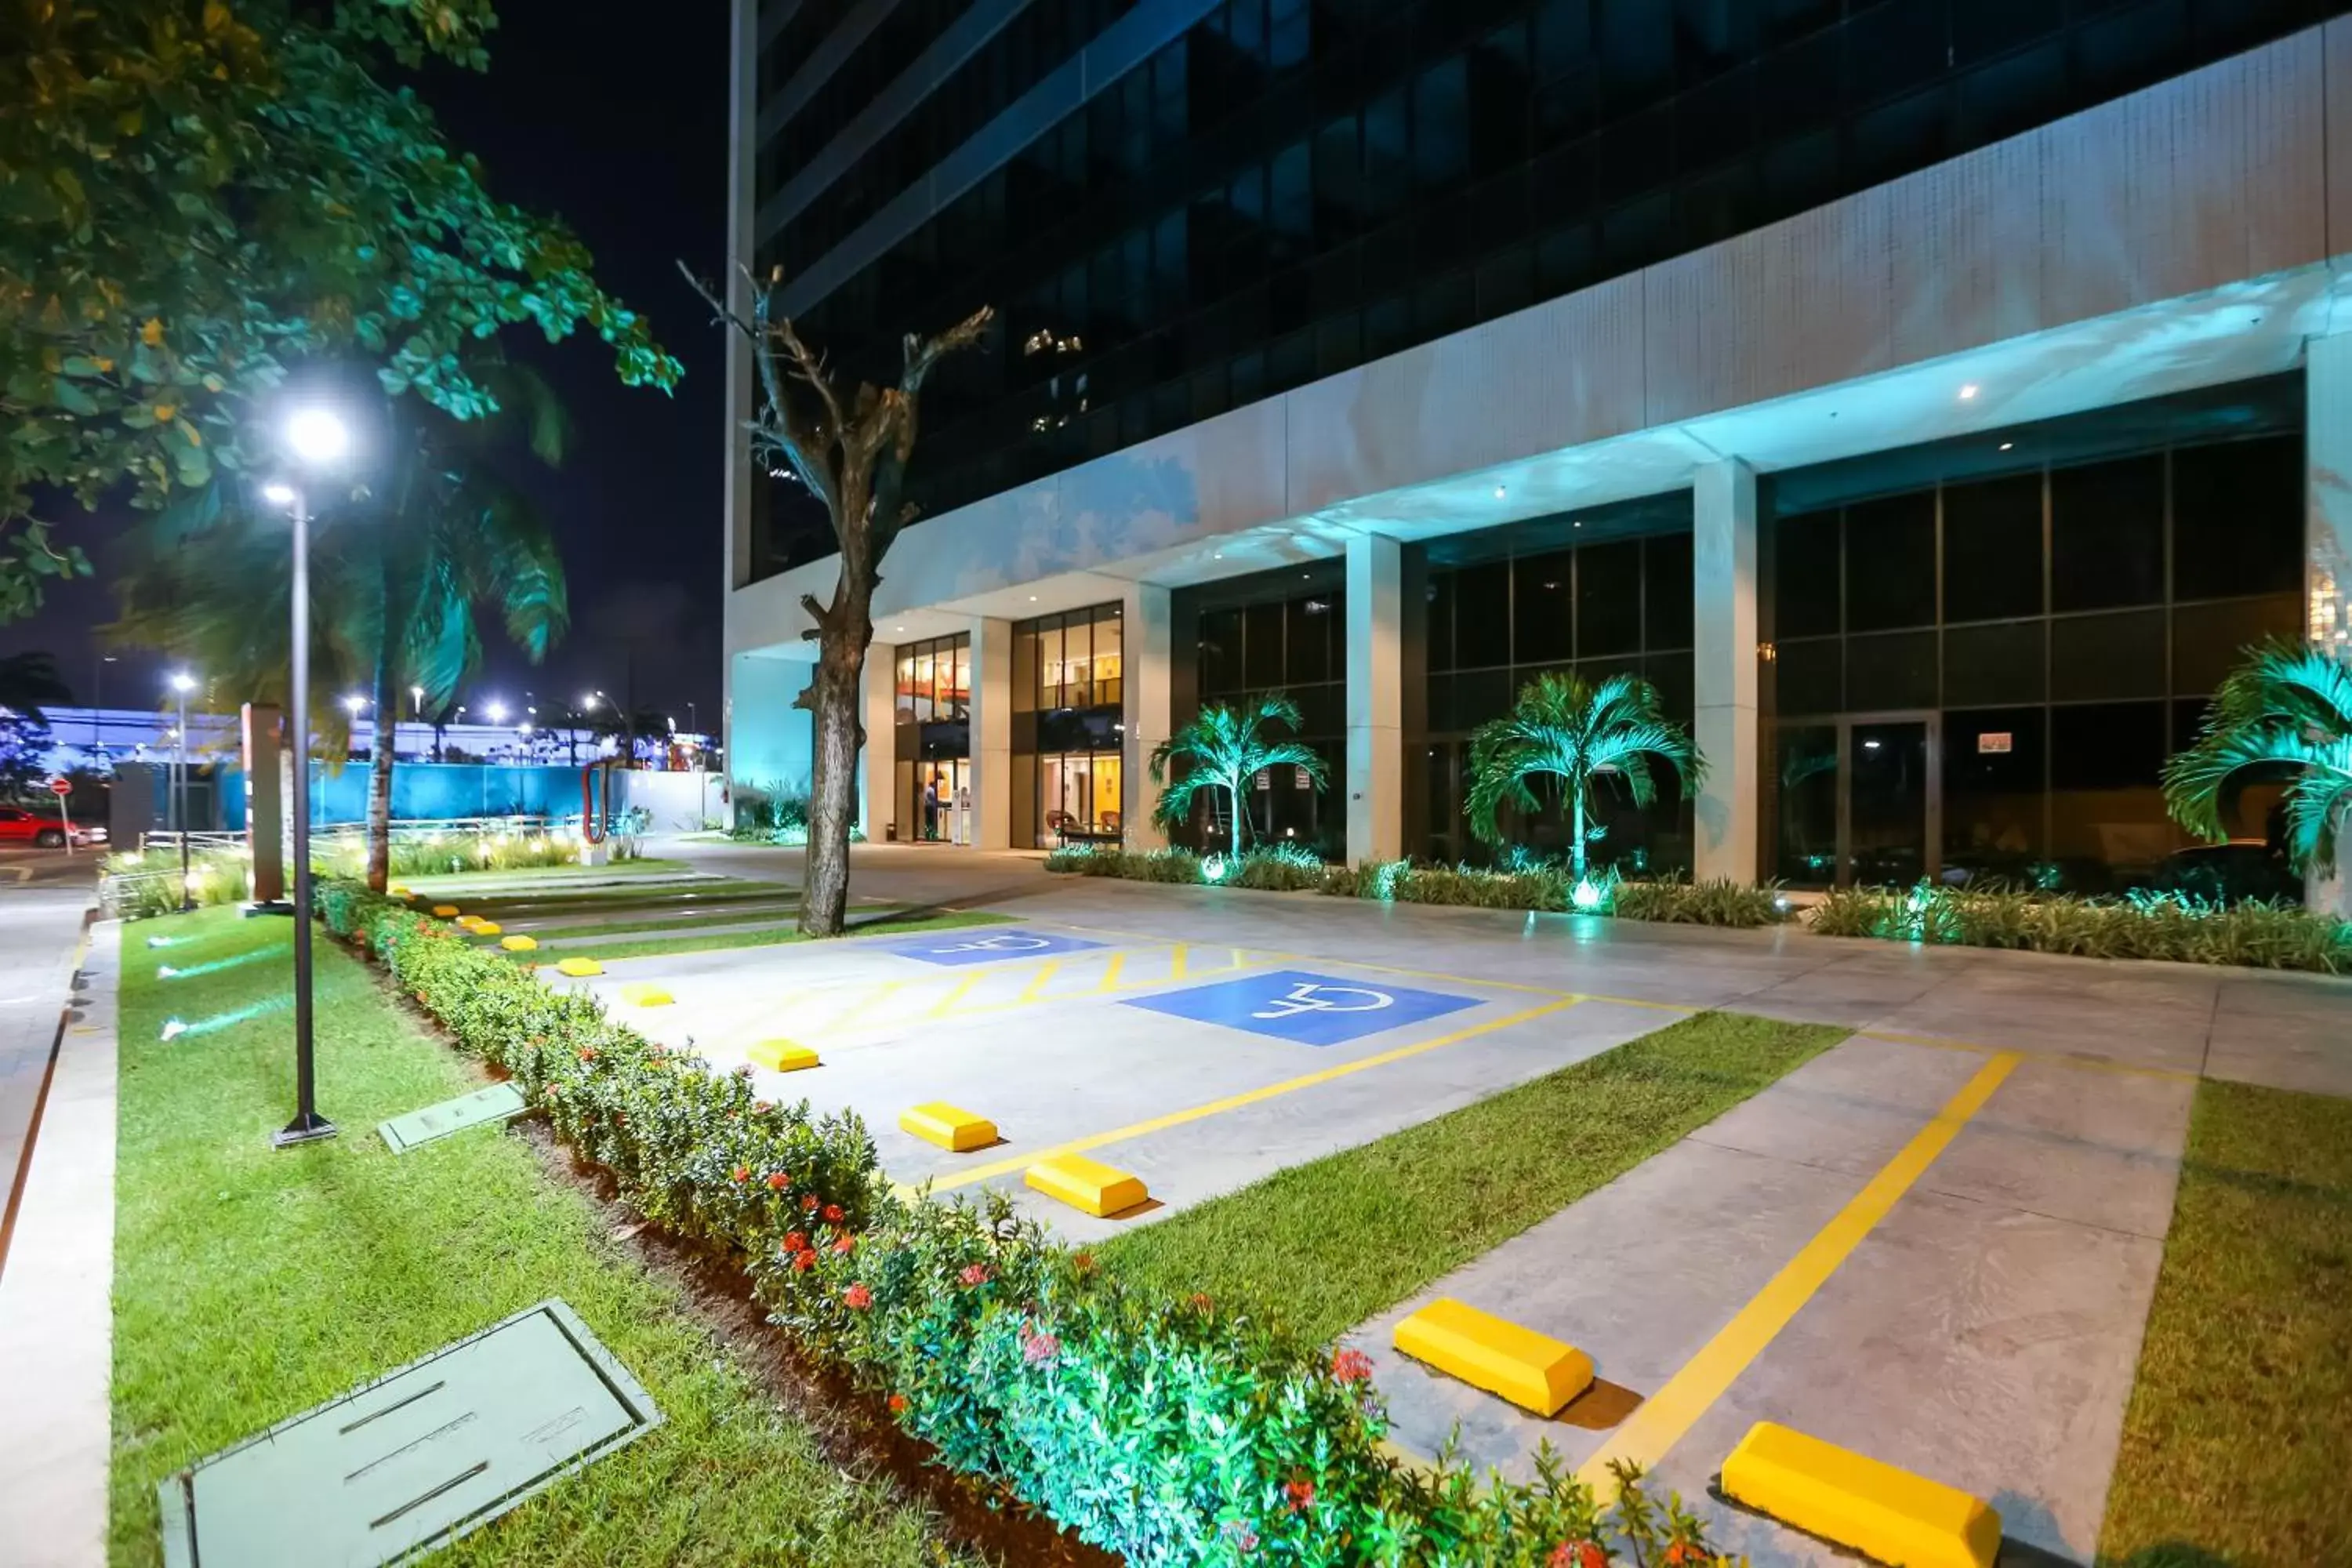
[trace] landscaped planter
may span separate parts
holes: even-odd
[[[723,1251],[749,1270],[760,1299],[800,1343],[842,1363],[951,1468],[1014,1496],[1086,1539],[1142,1564],[1612,1564],[1631,1537],[1644,1563],[1707,1563],[1696,1520],[1628,1494],[1629,1507],[1603,1511],[1574,1479],[1550,1468],[1533,1485],[1479,1485],[1465,1465],[1409,1469],[1380,1449],[1389,1426],[1361,1356],[1299,1342],[1199,1296],[1175,1301],[1129,1288],[1085,1252],[1063,1247],[992,1193],[980,1206],[894,1196],[861,1121],[758,1100],[748,1069],[729,1076],[609,1020],[591,997],[551,992],[514,964],[395,901],[333,882],[320,899],[330,929],[360,943],[466,1048],[512,1075],[529,1100],[574,1148],[612,1173],[626,1199],[661,1226]]]

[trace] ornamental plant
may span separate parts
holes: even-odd
[[[1673,773],[1679,796],[1693,796],[1703,780],[1706,763],[1688,731],[1664,715],[1657,689],[1637,676],[1613,676],[1593,688],[1574,676],[1547,672],[1523,687],[1510,713],[1479,727],[1470,739],[1472,781],[1465,807],[1472,831],[1486,843],[1501,843],[1500,807],[1507,802],[1531,813],[1541,805],[1528,781],[1543,775],[1556,778],[1571,815],[1570,871],[1579,879],[1586,874],[1591,794],[1600,777],[1622,778],[1635,805],[1645,808],[1656,798],[1652,769],[1661,764]]]
[[[1428,1468],[1402,1464],[1381,1447],[1389,1426],[1362,1352],[1308,1344],[1197,1294],[1179,1303],[1138,1289],[1015,1215],[1002,1194],[945,1204],[891,1191],[861,1122],[759,1100],[748,1074],[717,1074],[693,1054],[610,1022],[592,997],[551,992],[511,963],[354,883],[334,882],[320,900],[327,923],[386,963],[402,988],[468,1048],[512,1075],[537,1110],[655,1223],[714,1247],[747,1270],[761,1301],[802,1346],[843,1366],[950,1467],[1143,1568],[1376,1565],[1380,1568],[1694,1567],[1718,1561],[1679,1500],[1652,1501],[1631,1468],[1607,1508],[1545,1448],[1531,1481],[1481,1480],[1449,1450]]]

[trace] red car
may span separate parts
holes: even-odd
[[[55,811],[41,812],[26,807],[0,805],[0,847],[36,845],[44,847],[62,847],[67,842],[67,834]],[[79,847],[93,843],[93,831],[77,823],[72,829],[72,843]]]

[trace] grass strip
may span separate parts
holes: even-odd
[[[601,1565],[916,1564],[971,1561],[939,1545],[931,1520],[882,1483],[848,1477],[821,1453],[808,1432],[703,1331],[673,1286],[622,1254],[583,1194],[548,1175],[522,1139],[484,1128],[395,1158],[373,1133],[376,1121],[479,1087],[479,1076],[418,1029],[361,964],[322,937],[316,947],[320,1102],[343,1129],[332,1142],[278,1152],[268,1139],[293,1105],[289,960],[282,954],[179,981],[157,979],[160,960],[186,969],[285,942],[285,926],[219,910],[140,924],[123,943],[110,1561],[120,1567],[160,1563],[154,1486],[165,1473],[551,1295],[565,1300],[655,1395],[667,1425],[433,1558],[436,1564]],[[244,1020],[159,1041],[167,1016],[196,1025],[262,1008]],[[153,931],[181,939],[158,951],[140,940]]]
[[[2293,1566],[2343,1562],[2352,1535],[2352,1106],[2341,1099],[2209,1079],[2198,1087],[2176,1203],[2108,1499],[2099,1561],[2138,1568],[2208,1568],[2214,1563]]]
[[[1108,1243],[1104,1258],[1147,1288],[1181,1298],[1194,1291],[1321,1341],[1333,1338],[1559,1211],[1684,1137],[1846,1036],[1850,1030],[1710,1012],[1688,1018],[1535,1080],[1371,1142],[1278,1173]]]
[[[642,941],[595,944],[580,948],[581,954],[603,961],[787,944],[810,940],[788,924],[769,928],[702,936],[649,937]],[[911,933],[1011,922],[1014,917],[994,913],[955,912],[913,918],[861,919],[854,912],[845,937],[853,938]],[[544,961],[544,953],[562,948],[561,938],[541,939],[538,952],[514,954],[520,961]]]

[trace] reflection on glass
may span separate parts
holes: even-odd
[[[1846,761],[1850,772],[1849,807],[1852,881],[1858,886],[1885,885],[1909,886],[1927,871],[1927,724],[1923,721],[1853,724]]]
[[[1837,730],[1832,724],[1784,727],[1778,731],[1779,864],[1777,873],[1783,880],[1802,885],[1826,885],[1835,880],[1837,843]]]

